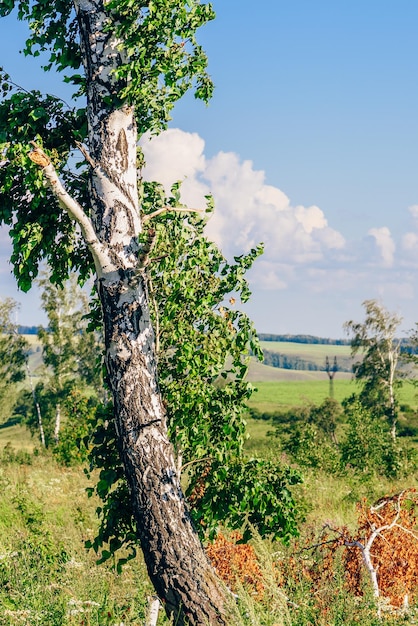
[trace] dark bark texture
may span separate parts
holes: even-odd
[[[139,537],[149,575],[168,615],[173,615],[175,624],[224,624],[225,591],[213,571],[191,522],[176,472],[172,446],[168,440],[164,411],[156,383],[156,373],[152,332],[142,286],[132,289],[122,280],[117,284],[107,285],[100,288],[105,324],[107,367],[115,404],[115,417],[123,463],[130,488]]]
[[[138,203],[136,171],[136,132],[134,111],[129,107],[114,104],[118,85],[113,84],[111,70],[119,57],[109,34],[102,31],[106,16],[103,0],[74,0],[78,17],[88,96],[89,152],[94,166],[91,178],[91,194],[92,220],[97,236],[107,251],[107,261],[99,270],[97,283],[103,311],[108,379],[113,394],[119,447],[132,497],[133,510],[144,556],[150,578],[169,616],[173,616],[175,625],[225,624],[226,591],[210,564],[189,516],[176,471],[173,449],[168,439],[164,409],[158,387],[154,336],[150,320],[145,280],[138,263],[142,251],[138,241],[141,225]]]

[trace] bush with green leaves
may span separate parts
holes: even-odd
[[[291,458],[295,462],[302,467],[306,467],[317,470],[335,471],[339,464],[339,454],[336,437],[337,422],[341,419],[342,410],[341,406],[335,399],[327,398],[319,405],[309,404],[293,408],[287,411],[274,415],[273,420],[275,427],[274,435],[280,439],[281,447]]]
[[[340,444],[341,458],[342,467],[348,466],[367,477],[372,474],[383,475],[389,478],[394,478],[413,469],[414,461],[414,455],[392,438],[389,425],[385,420],[376,416],[359,401],[354,398],[345,407],[348,427]]]
[[[64,403],[64,407],[66,418],[61,429],[59,441],[53,447],[53,453],[59,463],[66,466],[70,466],[88,462],[88,449],[83,443],[91,434],[98,404],[97,398],[93,395],[87,395],[78,389],[74,387],[69,393]]]
[[[245,274],[261,251],[260,247],[228,263],[217,246],[204,236],[204,226],[212,208],[208,197],[208,215],[179,213],[179,185],[174,185],[171,197],[166,198],[160,185],[146,182],[143,189],[143,206],[149,210],[148,232],[143,236],[153,242],[147,271],[158,354],[159,381],[166,408],[169,428],[184,486],[192,504],[191,514],[202,536],[214,536],[221,524],[236,530],[249,522],[246,538],[251,534],[250,527],[262,534],[286,540],[297,533],[297,511],[291,488],[302,480],[300,474],[282,464],[245,458],[243,449],[246,438],[245,412],[253,387],[245,379],[251,354],[261,355],[255,328],[246,314],[234,307],[237,300],[246,301],[250,294]],[[123,546],[136,554],[136,536],[128,492],[123,478],[111,414],[99,411],[90,454],[91,469],[98,468],[100,472],[96,490],[104,504],[99,510],[101,528],[97,537],[89,544],[106,559]],[[158,212],[158,220],[150,216]]]
[[[16,383],[23,381],[26,375],[25,369],[29,346],[26,340],[23,336],[18,334],[17,324],[12,320],[16,316],[18,305],[12,298],[0,299],[0,423],[5,421],[10,417],[13,405],[16,395]]]
[[[319,470],[323,470],[329,472],[335,471],[339,466],[339,451],[335,444],[330,443],[324,434],[314,423],[307,423],[303,425],[298,425],[292,432],[287,440],[283,442],[283,449],[299,466]]]
[[[291,487],[300,483],[302,479],[300,472],[284,464],[265,460],[237,458],[226,464],[213,464],[202,474],[197,471],[186,494],[192,505],[192,514],[198,527],[202,528],[207,536],[212,539],[217,535],[220,521],[227,527],[234,529],[243,528],[243,542],[248,541],[252,536],[254,527],[262,537],[280,538],[286,544],[291,538],[297,535],[297,525],[302,519],[301,513],[296,505]]]

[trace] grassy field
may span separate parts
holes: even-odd
[[[62,468],[48,455],[30,456],[2,447],[7,438],[16,450],[28,447],[27,433],[19,427],[9,427],[0,444],[0,626],[141,626],[145,623],[148,601],[153,593],[140,555],[126,566],[121,575],[117,575],[111,564],[96,566],[94,553],[85,550],[83,541],[93,537],[97,526],[95,511],[98,501],[86,497],[85,488],[89,483],[80,468]],[[294,555],[298,549],[298,543],[288,546],[258,539],[253,543],[258,559],[258,576],[263,586],[263,594],[256,595],[240,584],[235,590],[238,594],[241,617],[227,626],[379,626],[382,621],[378,619],[367,585],[364,597],[355,597],[346,592],[339,573],[316,589],[304,578]],[[316,473],[305,472],[303,483],[294,489],[295,500],[305,513],[306,521],[301,527],[301,542],[314,528],[319,530],[325,521],[334,525],[355,526],[357,501],[365,496],[373,500],[382,495],[410,486],[413,477],[395,483],[384,479],[364,481]],[[275,458],[277,454],[275,441],[265,435],[269,427],[265,422],[249,420],[250,439],[247,448],[248,453]],[[413,624],[416,613],[412,610],[408,615],[390,616],[383,622],[388,626]],[[158,626],[173,626],[160,611]],[[290,582],[285,587],[280,572],[291,573]],[[310,562],[307,552],[304,563]]]
[[[299,356],[311,360],[315,360],[319,363],[323,364],[327,355],[330,358],[335,356],[340,357],[349,357],[351,349],[349,345],[325,344],[314,344],[290,342],[261,341],[261,348],[286,354]]]
[[[329,396],[329,382],[322,380],[311,380],[307,379],[298,381],[291,380],[277,381],[253,381],[256,390],[248,404],[252,407],[264,412],[270,412],[278,409],[310,403],[319,404]],[[340,402],[356,391],[357,387],[353,380],[335,378],[334,383],[334,398]],[[405,383],[398,393],[400,405],[407,404],[414,408],[418,406],[417,390],[411,383]]]
[[[329,381],[321,380],[304,380],[300,381],[284,381],[280,382],[264,381],[253,382],[257,389],[250,400],[249,405],[262,411],[272,411],[281,407],[295,406],[310,403],[319,404],[327,397],[329,397]],[[334,394],[335,400],[341,401],[355,391],[355,384],[350,380],[334,380]]]
[[[12,445],[15,449],[27,452],[32,452],[37,445],[36,439],[32,438],[30,432],[24,427],[18,424],[15,424],[10,426],[4,425],[0,425],[0,450],[8,444]]]
[[[111,564],[96,566],[94,553],[85,551],[84,540],[93,538],[98,525],[95,510],[99,503],[94,498],[88,499],[85,490],[89,483],[81,468],[62,468],[47,454],[31,454],[38,444],[22,426],[14,424],[0,426],[0,626],[144,626],[149,598],[153,593],[141,556],[129,563],[118,576]],[[355,596],[346,591],[341,572],[337,569],[329,580],[316,582],[305,577],[302,569],[314,559],[312,552],[305,552],[299,557],[301,545],[321,529],[325,523],[355,529],[358,502],[365,497],[372,503],[387,493],[396,493],[415,484],[418,476],[412,474],[396,480],[390,480],[381,476],[361,476],[348,471],[333,474],[303,469],[304,482],[291,489],[298,507],[305,517],[300,523],[301,538],[287,546],[258,538],[253,543],[257,558],[257,575],[262,582],[263,593],[258,595],[241,583],[233,590],[238,594],[241,617],[227,626],[381,626],[369,588],[365,583],[363,596]],[[310,402],[320,404],[329,394],[329,381],[324,372],[307,372],[276,369],[252,362],[249,377],[257,389],[249,405],[262,411],[270,412]],[[289,462],[282,454],[278,439],[267,435],[273,429],[270,421],[248,419],[248,438],[245,449],[247,455]],[[334,382],[334,397],[340,401],[356,390],[350,376],[338,372]],[[408,613],[388,615],[384,622],[386,626],[417,623],[418,609],[412,608]],[[400,402],[417,407],[415,388],[407,384],[400,390]],[[321,359],[321,349],[327,348],[330,358],[335,354],[330,349],[346,346],[308,346]],[[33,339],[34,352],[31,357],[33,366],[39,366],[39,352]],[[157,626],[170,626],[161,610]],[[301,344],[279,343],[279,347],[300,349]]]
[[[334,357],[337,357],[337,363],[346,368],[351,368],[352,362],[351,355],[351,349],[349,345],[319,344],[305,344],[293,342],[284,342],[262,341],[261,344],[262,349],[287,355],[300,358],[304,360],[312,362],[324,368],[326,357],[330,358],[329,359],[332,366]]]

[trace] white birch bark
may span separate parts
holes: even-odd
[[[41,445],[45,448],[46,446],[45,436],[43,426],[42,419],[42,415],[39,403],[36,396],[35,387],[34,389],[32,374],[29,367],[28,363],[26,363],[26,368],[29,379],[32,397],[36,410],[37,414]]]
[[[121,62],[117,43],[104,28],[107,19],[104,0],[74,0],[80,31],[81,48],[87,85],[88,161],[92,165],[89,194],[91,219],[87,217],[82,207],[67,194],[47,157],[36,146],[32,159],[43,167],[45,176],[51,188],[68,214],[77,221],[94,259],[97,275],[97,289],[102,304],[105,340],[105,359],[109,383],[113,396],[118,444],[132,498],[132,504],[138,535],[149,575],[168,615],[179,625],[226,624],[226,591],[210,564],[189,516],[176,469],[173,448],[168,440],[165,413],[158,387],[154,332],[151,325],[143,260],[147,244],[141,248],[138,237],[141,231],[137,186],[136,155],[137,138],[135,116],[132,108],[119,102],[117,98],[119,87],[111,71]]]
[[[48,159],[34,160],[43,166],[45,176],[64,209],[77,221],[94,259],[97,275],[97,288],[102,305],[105,335],[105,358],[109,384],[113,395],[118,445],[131,493],[134,516],[149,575],[168,615],[179,625],[225,624],[226,591],[211,566],[195,531],[187,510],[175,464],[173,449],[168,439],[165,414],[158,386],[154,336],[149,313],[146,282],[141,257],[144,252],[139,243],[141,224],[138,202],[136,162],[137,136],[134,109],[118,101],[119,86],[112,73],[122,59],[118,43],[105,28],[107,18],[104,0],[74,0],[79,25],[81,49],[87,85],[88,161],[92,166],[89,192],[91,219],[87,217],[81,206],[68,196]]]
[[[59,436],[61,424],[61,406],[59,402],[58,402],[56,406],[55,416],[54,433],[54,439],[55,443],[59,443]]]

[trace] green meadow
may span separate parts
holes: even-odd
[[[315,380],[307,379],[296,381],[292,380],[274,381],[252,381],[256,389],[249,403],[249,407],[256,408],[263,412],[269,412],[278,409],[310,403],[319,404],[330,395],[330,386],[328,380]],[[336,376],[333,387],[335,400],[341,402],[357,390],[357,384],[348,378],[340,379]],[[405,382],[398,392],[400,405],[407,404],[413,408],[418,407],[417,388],[410,383]]]
[[[39,452],[39,444],[24,427],[11,421],[0,426],[0,626],[142,626],[148,623],[146,618],[149,599],[154,594],[140,556],[126,565],[120,576],[111,562],[97,566],[95,554],[84,547],[85,541],[94,537],[98,527],[95,510],[100,503],[94,497],[87,498],[85,488],[91,485],[80,467],[66,468],[60,466],[49,452]],[[306,578],[296,564],[300,548],[313,532],[319,533],[324,523],[355,528],[358,502],[365,497],[372,503],[385,494],[398,492],[416,484],[416,472],[394,480],[379,476],[364,477],[349,473],[331,473],[303,468],[303,483],[294,487],[293,492],[301,513],[300,538],[288,546],[256,538],[253,542],[259,565],[259,572],[264,588],[263,597],[258,597],[242,583],[237,589],[241,618],[229,626],[366,626],[415,624],[418,614],[414,603],[408,613],[388,614],[383,620],[378,618],[370,587],[365,580],[363,595],[356,597],[346,590],[340,569],[336,569],[332,578],[315,584]],[[330,393],[328,375],[323,371],[294,371],[268,367],[252,361],[248,377],[256,389],[249,404],[262,412],[273,412],[308,403],[320,404]],[[279,439],[268,435],[273,428],[271,420],[247,419],[249,437],[245,450],[247,455],[275,460],[282,455]],[[302,354],[306,346],[287,342],[278,344],[281,349],[300,351],[301,358],[322,359],[326,353],[332,358],[336,347],[343,354],[347,347],[312,345]],[[334,382],[334,397],[340,402],[357,389],[351,375],[337,372]],[[404,384],[399,393],[400,403],[417,408],[416,389],[410,384]],[[31,365],[35,374],[39,374],[40,357],[36,340],[32,339]],[[160,610],[157,626],[173,626]],[[312,557],[308,551],[304,558],[307,564]]]
[[[330,381],[326,371],[311,371],[276,368],[259,363],[253,359],[250,365],[248,377],[256,389],[249,403],[250,407],[256,408],[262,412],[268,412],[283,408],[310,403],[319,404],[330,395]],[[304,344],[293,342],[262,341],[261,345],[263,349],[313,362],[319,366],[324,366],[327,355],[332,366],[334,357],[338,357],[336,362],[351,367],[350,346],[346,345],[326,344]],[[341,402],[357,390],[357,386],[350,372],[336,371],[333,382],[333,394],[336,400]],[[398,394],[400,404],[406,404],[414,408],[418,406],[418,390],[410,383],[405,381]]]
[[[345,367],[351,367],[352,360],[350,354],[350,345],[322,344],[305,344],[293,342],[260,341],[262,349],[283,354],[294,357],[298,357],[304,360],[311,361],[322,368],[325,364],[326,357],[328,357],[332,366],[332,364],[335,356],[338,362]]]

